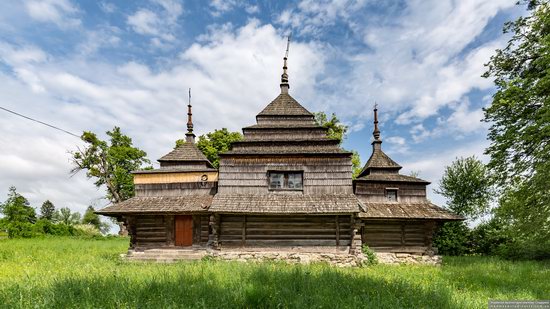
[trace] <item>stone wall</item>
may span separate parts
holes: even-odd
[[[295,252],[274,251],[270,252],[253,252],[231,251],[212,251],[208,254],[214,258],[225,260],[233,260],[245,262],[252,261],[283,261],[293,263],[308,264],[314,262],[326,262],[333,265],[341,267],[361,266],[365,257],[361,255],[358,256],[349,254],[329,253],[317,253]]]
[[[409,253],[400,253],[380,252],[376,252],[379,263],[388,264],[419,264],[436,265],[440,265],[442,261],[442,256],[433,254]]]

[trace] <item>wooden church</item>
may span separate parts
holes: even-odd
[[[327,137],[327,129],[316,124],[313,114],[307,110],[290,95],[285,56],[280,88],[282,93],[256,115],[256,123],[243,128],[244,139],[233,143],[230,151],[220,154],[220,166],[216,170],[195,144],[191,108],[189,104],[186,142],[158,160],[161,165],[158,169],[134,172],[135,197],[99,210],[98,214],[117,217],[125,222],[129,230],[131,251],[182,249],[228,251],[262,251],[266,250],[312,252],[329,252],[352,255],[359,255],[364,244],[377,252],[433,254],[432,237],[437,226],[444,221],[463,219],[431,203],[426,196],[427,181],[399,174],[401,167],[382,151],[376,107],[375,111],[373,152],[357,179],[352,179],[352,153],[341,149],[338,140]]]

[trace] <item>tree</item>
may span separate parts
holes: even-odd
[[[462,216],[471,221],[479,217],[488,211],[493,193],[491,179],[488,171],[485,165],[478,159],[473,156],[466,158],[457,158],[451,165],[446,167],[438,188],[435,192],[444,196],[447,200],[447,207],[454,213]],[[445,223],[436,233],[434,239],[434,244],[438,249],[439,253],[446,255],[462,255],[468,253],[470,249],[469,243],[471,236],[468,226],[462,221]]]
[[[60,209],[61,210],[55,212],[54,217],[58,222],[68,225],[75,225],[80,223],[81,219],[81,214],[77,212],[71,212],[71,211],[68,207],[64,207]]]
[[[40,217],[41,219],[45,219],[51,221],[55,212],[55,207],[51,201],[47,200],[42,204],[40,211],[41,213]]]
[[[537,243],[550,247],[550,190],[550,131],[550,1],[531,0],[521,2],[526,5],[530,14],[505,25],[504,32],[513,34],[505,48],[498,50],[487,65],[488,70],[483,77],[494,78],[497,89],[490,106],[484,109],[485,115],[484,120],[491,124],[488,137],[492,144],[485,151],[490,157],[489,167],[493,172],[502,194],[496,214],[506,221],[510,227],[510,233],[525,243]]]
[[[468,219],[472,220],[478,218],[488,211],[493,194],[492,185],[492,181],[487,168],[483,163],[474,156],[465,158],[457,158],[451,165],[446,167],[443,175],[439,183],[439,188],[433,191],[444,196],[447,200],[447,207],[456,214],[463,216]]]
[[[334,113],[332,113],[330,119],[327,116],[324,112],[315,112],[314,114],[316,123],[321,126],[328,129],[327,134],[328,138],[338,139],[341,145],[344,140],[346,136],[347,130],[348,132],[348,127],[340,122],[340,121]]]
[[[34,208],[31,207],[27,199],[16,191],[16,188],[13,186],[9,188],[8,199],[4,203],[0,204],[0,213],[4,215],[3,221],[9,223],[19,222],[32,223],[36,222],[36,214]]]
[[[81,222],[82,224],[86,224],[94,226],[98,230],[103,233],[104,233],[108,230],[109,226],[105,223],[101,221],[100,217],[96,214],[94,209],[93,206],[88,206],[88,207],[85,212]]]
[[[142,168],[144,164],[151,163],[146,157],[145,152],[133,146],[131,138],[123,134],[119,127],[114,127],[114,129],[105,133],[110,137],[109,143],[101,140],[92,132],[84,132],[81,138],[87,144],[86,148],[72,153],[74,167],[72,172],[76,173],[82,170],[86,170],[87,177],[96,179],[95,185],[98,187],[105,185],[107,189],[107,197],[111,202],[116,203],[121,202],[133,196],[134,192],[133,180],[131,172]]]
[[[334,113],[332,113],[330,119],[327,116],[324,112],[315,112],[314,114],[316,123],[321,126],[328,129],[327,132],[327,137],[339,140],[340,146],[346,137],[348,127],[340,122],[340,121]],[[360,157],[357,151],[352,151],[352,178],[355,179],[360,173],[362,169]]]
[[[142,168],[144,164],[151,163],[146,157],[147,153],[133,146],[131,138],[123,134],[119,127],[114,127],[112,131],[105,132],[110,138],[109,142],[101,140],[92,132],[84,132],[81,138],[87,144],[85,149],[72,152],[72,158],[74,166],[71,173],[76,173],[82,170],[86,170],[87,177],[96,179],[95,184],[98,187],[105,185],[107,189],[106,197],[113,203],[121,202],[133,196],[134,192],[133,178],[131,172]],[[125,228],[122,222],[118,222],[121,235],[125,234]]]
[[[230,143],[242,140],[243,136],[238,132],[230,132],[227,128],[223,128],[219,130],[215,130],[206,134],[199,136],[197,146],[209,160],[215,168],[219,168],[219,153],[227,151],[230,149]],[[185,140],[181,139],[176,141],[176,147],[180,146],[181,144],[185,143]]]

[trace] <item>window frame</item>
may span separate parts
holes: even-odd
[[[304,185],[304,172],[301,170],[295,171],[297,170],[270,170],[268,171],[267,172],[267,182],[268,190],[271,191],[303,191]],[[295,174],[300,175],[301,183],[301,184],[300,188],[290,188],[288,187],[289,183],[289,175],[291,174]],[[283,176],[283,182],[281,188],[272,187],[271,184],[271,175],[273,174],[282,174]]]
[[[385,195],[386,202],[398,202],[399,200],[399,189],[397,188],[385,188]],[[395,200],[390,200],[389,197],[389,192],[395,192]]]

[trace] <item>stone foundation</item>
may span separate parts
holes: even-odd
[[[388,264],[417,264],[436,265],[440,265],[442,261],[442,257],[440,255],[421,253],[400,253],[380,252],[376,252],[379,263]]]
[[[363,262],[364,258],[362,255],[357,256],[349,254],[329,253],[317,253],[295,252],[286,252],[282,251],[264,252],[219,251],[211,251],[208,255],[221,260],[234,260],[243,262],[254,261],[284,261],[290,263],[294,263],[307,264],[315,262],[325,262],[340,267],[348,267],[361,266]]]

